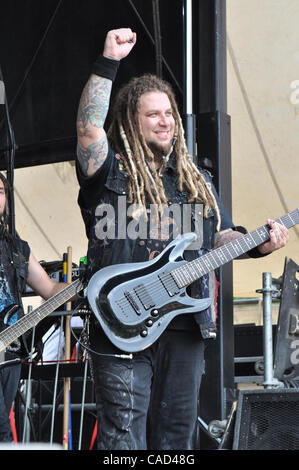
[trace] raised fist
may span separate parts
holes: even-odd
[[[118,60],[125,58],[130,52],[134,46],[136,42],[136,33],[132,32],[131,28],[121,28],[119,29],[108,31],[105,41],[103,53],[103,56]]]

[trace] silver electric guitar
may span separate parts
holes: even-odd
[[[181,314],[200,312],[210,306],[211,298],[198,299],[190,298],[185,289],[196,280],[256,247],[269,239],[269,227],[265,225],[230,242],[190,262],[184,261],[183,254],[188,245],[195,241],[196,235],[192,234],[187,234],[173,241],[153,260],[146,262],[113,265],[101,269],[92,276],[86,289],[86,294],[91,308],[102,328],[112,343],[121,350],[128,352],[135,352],[145,349],[158,339],[173,318]],[[299,223],[299,209],[296,210],[275,220],[281,224],[289,228]]]

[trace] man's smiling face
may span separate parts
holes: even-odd
[[[147,144],[154,154],[157,152],[160,154],[167,155],[171,148],[173,140],[175,127],[175,122],[170,101],[166,93],[156,91],[158,92],[147,92],[141,95],[139,102],[139,119],[143,135]]]

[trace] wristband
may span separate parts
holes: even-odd
[[[92,68],[92,73],[93,73],[104,78],[110,79],[110,80],[114,81],[119,67],[120,61],[116,60],[117,59],[112,59],[105,57],[101,54],[96,60],[93,65]]]
[[[260,253],[260,250],[259,252],[258,247],[256,247],[247,252],[247,255],[251,258],[256,258],[254,259],[264,257],[268,255],[268,253],[266,254]]]

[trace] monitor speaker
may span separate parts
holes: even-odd
[[[240,391],[239,393],[234,433],[233,446],[233,450],[299,450],[299,389],[295,388],[287,389],[279,388],[277,389],[267,389],[247,391]]]

